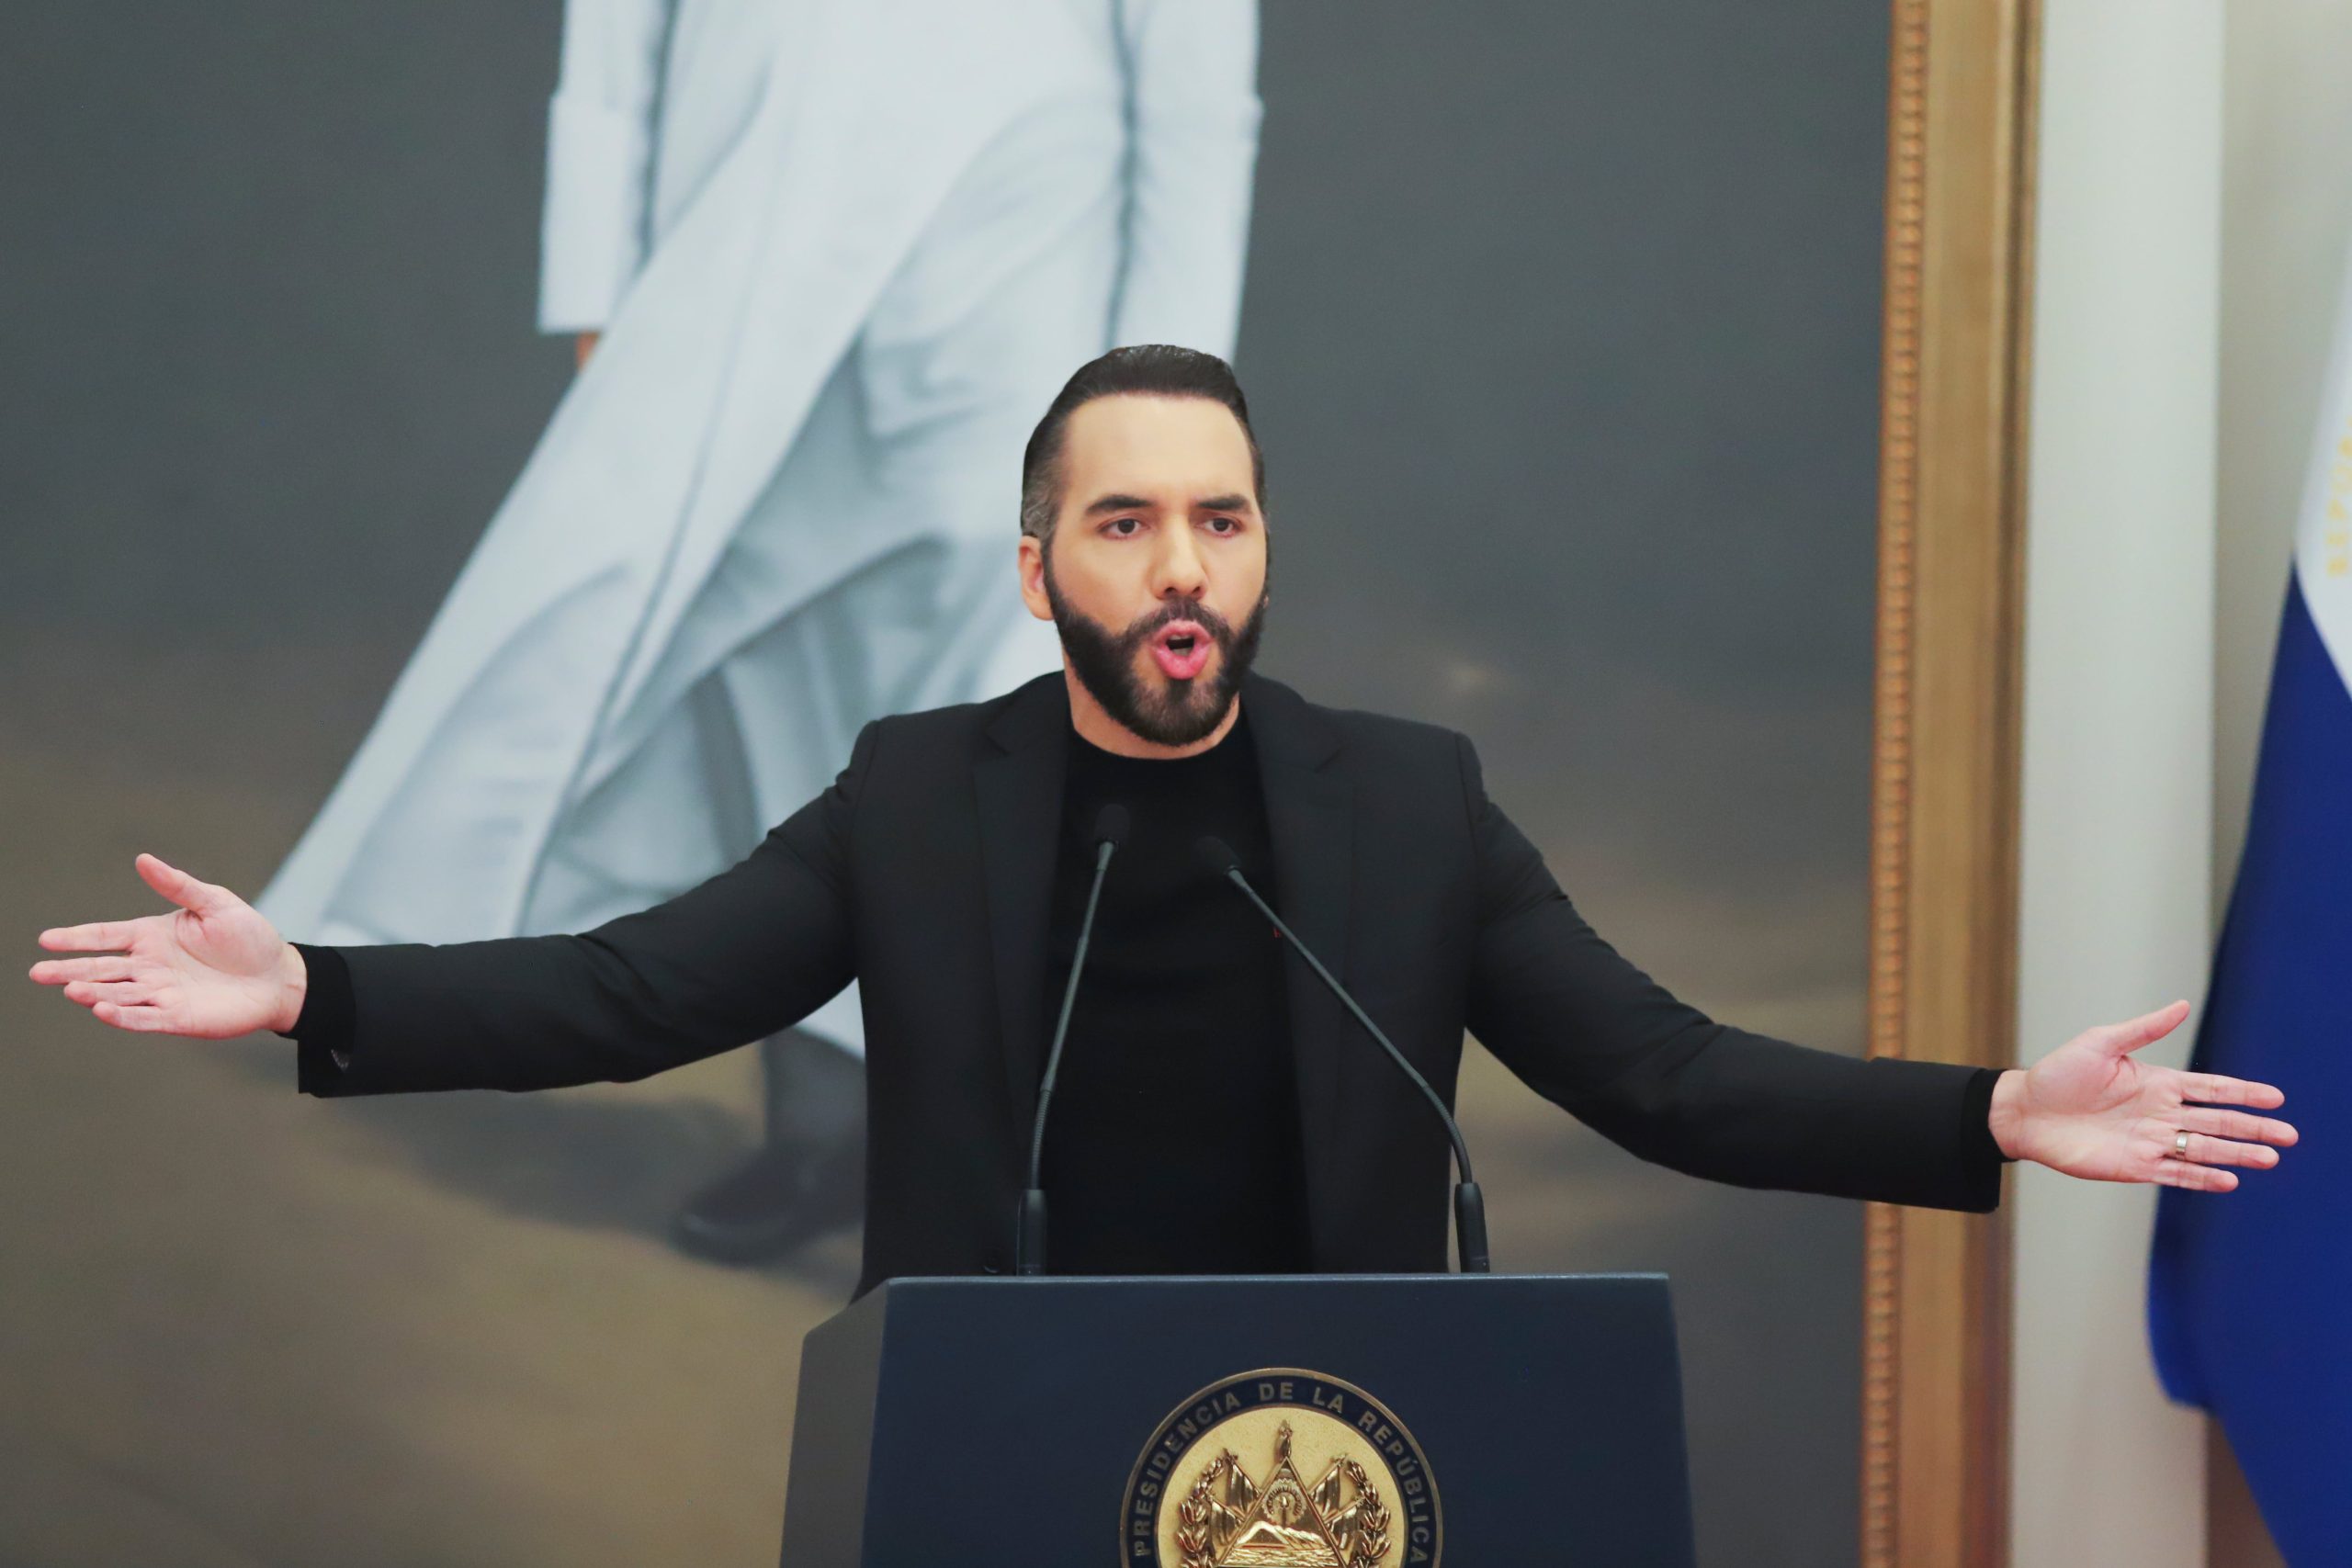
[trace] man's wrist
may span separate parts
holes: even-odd
[[[2002,1071],[1995,1084],[1989,1113],[1989,1127],[1995,1141],[2006,1158],[2014,1160],[2023,1157],[2026,1071],[2013,1068]]]
[[[309,976],[304,959],[295,945],[288,942],[282,944],[276,973],[278,993],[277,1008],[267,1025],[272,1031],[282,1035],[292,1032],[300,1017],[308,992]]]

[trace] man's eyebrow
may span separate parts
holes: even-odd
[[[1144,498],[1129,494],[1114,492],[1099,497],[1087,506],[1084,514],[1090,516],[1113,512],[1136,510],[1152,511],[1154,503]]]
[[[1201,498],[1193,503],[1194,511],[1212,512],[1246,512],[1251,509],[1252,503],[1248,496],[1237,492]]]

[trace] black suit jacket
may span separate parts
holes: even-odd
[[[744,861],[675,898],[579,934],[339,948],[350,978],[348,1037],[333,1049],[299,1023],[300,1089],[320,1095],[482,1088],[519,1090],[645,1076],[740,1045],[795,1021],[858,978],[869,1061],[868,1205],[861,1291],[889,1276],[1004,1270],[1047,1032],[1046,923],[1070,717],[1059,672],[994,701],[882,719],[865,728],[836,784],[770,832]],[[1993,1073],[1944,1064],[1857,1059],[1765,1038],[1711,1020],[1651,981],[1584,923],[1530,842],[1486,795],[1474,750],[1463,735],[1425,724],[1314,705],[1283,684],[1253,674],[1241,688],[1259,746],[1279,909],[1449,1100],[1466,1028],[1530,1086],[1641,1157],[1723,1182],[1983,1212],[1998,1202],[2001,1159],[1985,1123]],[[1329,1271],[1436,1270],[1446,1267],[1448,1143],[1427,1105],[1295,957],[1289,993],[1314,1267]]]

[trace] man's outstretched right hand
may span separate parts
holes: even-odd
[[[289,1032],[300,1011],[308,979],[301,956],[258,911],[226,888],[199,881],[151,854],[141,853],[134,863],[145,883],[181,908],[172,913],[46,930],[37,939],[49,951],[101,954],[39,962],[28,973],[40,984],[62,986],[67,998],[90,1008],[98,1020],[121,1029],[224,1039],[263,1029]]]

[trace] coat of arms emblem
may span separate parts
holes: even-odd
[[[1388,1556],[1390,1516],[1374,1482],[1360,1461],[1335,1456],[1311,1489],[1304,1483],[1292,1455],[1294,1430],[1286,1421],[1276,1431],[1274,1465],[1262,1483],[1256,1482],[1231,1450],[1221,1450],[1202,1472],[1178,1509],[1182,1523],[1175,1535],[1184,1568],[1376,1568]]]
[[[1398,1417],[1363,1390],[1328,1374],[1293,1368],[1268,1368],[1230,1377],[1196,1393],[1164,1419],[1137,1461],[1123,1504],[1121,1560],[1147,1568],[1436,1568],[1442,1541],[1437,1491],[1422,1451]]]

